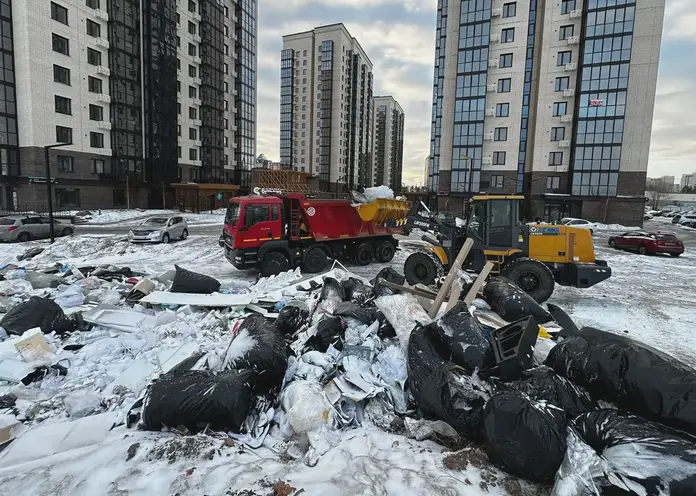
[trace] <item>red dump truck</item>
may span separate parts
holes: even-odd
[[[232,198],[227,210],[222,241],[226,258],[238,269],[258,268],[264,276],[272,275],[297,267],[308,273],[318,273],[325,269],[329,258],[347,258],[360,265],[367,265],[374,260],[378,262],[390,262],[398,245],[392,234],[404,232],[401,228],[385,227],[385,223],[407,217],[411,203],[398,200],[379,199],[371,203],[354,206],[347,200],[329,200],[309,198],[299,193],[290,193],[282,195],[257,195]]]

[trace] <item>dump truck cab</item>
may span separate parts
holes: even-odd
[[[539,301],[544,301],[552,295],[554,283],[581,288],[587,288],[607,279],[612,274],[605,261],[596,260],[590,231],[569,226],[529,223],[524,222],[521,213],[523,196],[494,196],[480,195],[472,197],[465,222],[458,225],[454,218],[440,218],[433,216],[426,220],[429,226],[418,225],[418,219],[409,219],[408,226],[424,228],[435,233],[435,237],[426,235],[422,238],[430,244],[425,253],[413,254],[407,260],[405,266],[406,277],[411,284],[420,283],[431,284],[447,271],[466,239],[470,238],[475,242],[464,266],[468,269],[477,272],[481,271],[487,262],[493,262],[492,274],[506,276]]]

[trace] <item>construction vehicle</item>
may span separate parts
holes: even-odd
[[[347,258],[359,265],[367,265],[373,261],[384,263],[391,261],[399,244],[392,234],[403,233],[403,227],[385,227],[384,223],[403,224],[410,209],[410,202],[390,199],[378,199],[371,203],[353,206],[349,200],[310,198],[299,193],[285,193],[281,191],[256,189],[256,195],[232,198],[227,210],[221,244],[224,248],[226,259],[239,269],[258,268],[263,276],[269,276],[300,266],[304,272],[317,273],[325,269],[329,258],[339,259]]]
[[[407,218],[406,227],[431,232],[434,236],[427,234],[421,238],[428,244],[421,250],[410,255],[405,262],[404,272],[409,284],[435,285],[447,271],[467,238],[473,239],[474,244],[465,262],[463,269],[480,272],[488,261],[493,263],[492,275],[501,275],[510,279],[538,302],[546,301],[553,292],[555,284],[580,288],[588,288],[609,278],[612,273],[606,262],[595,258],[594,248],[590,231],[562,225],[528,224],[521,220],[521,206],[524,196],[482,196],[472,196],[469,205],[467,219],[458,225],[455,217],[439,217],[429,212],[425,215],[412,215]]]

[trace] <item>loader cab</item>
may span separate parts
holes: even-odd
[[[474,196],[471,201],[468,218],[468,235],[473,237],[486,247],[494,248],[498,247],[503,248],[516,246],[523,224],[521,214],[521,204],[524,196]]]

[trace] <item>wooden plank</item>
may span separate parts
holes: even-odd
[[[408,293],[426,298],[430,300],[434,300],[438,294],[432,292],[426,291],[420,289],[403,286],[386,280],[382,278],[380,278],[379,284],[394,290],[402,292]]]
[[[453,283],[458,277],[458,272],[461,268],[473,245],[473,239],[468,238],[465,242],[455,260],[450,266],[448,274],[430,309],[429,314],[430,318],[435,318]]]
[[[482,287],[486,279],[489,275],[494,266],[493,262],[488,261],[472,285],[464,300],[465,303],[468,307],[473,301],[475,299],[478,292]]]
[[[449,299],[446,307],[446,311],[450,310],[455,306],[459,299],[461,292],[463,288],[463,282],[461,278],[457,278],[453,284]]]

